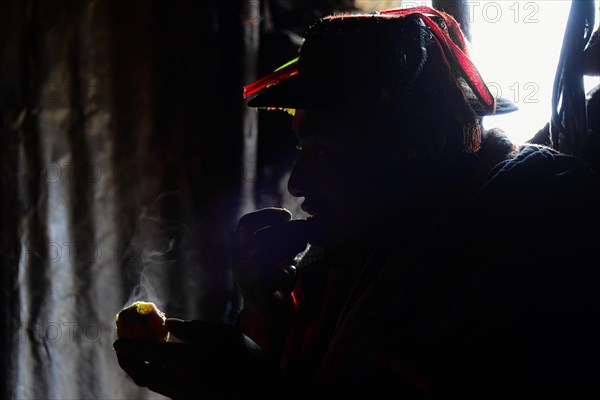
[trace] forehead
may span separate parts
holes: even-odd
[[[346,138],[361,134],[372,122],[365,110],[360,109],[351,110],[345,109],[343,110],[297,110],[293,119],[292,126],[292,130],[300,137],[317,137]]]
[[[301,139],[309,137],[337,139],[342,140],[352,139],[356,141],[365,142],[387,134],[402,135],[402,131],[410,129],[409,119],[401,107],[394,106],[390,107],[373,107],[367,106],[354,108],[313,110],[296,110],[292,123],[292,131]]]

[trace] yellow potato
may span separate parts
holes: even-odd
[[[119,312],[116,316],[117,337],[121,339],[125,339],[148,340],[162,342],[168,341],[169,337],[169,333],[165,325],[165,314],[157,308],[154,302],[136,301]]]

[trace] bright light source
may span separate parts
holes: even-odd
[[[472,49],[471,53],[473,61],[492,90],[496,95],[508,98],[519,106],[519,111],[504,115],[485,117],[483,122],[485,128],[498,127],[504,129],[514,142],[521,143],[529,139],[550,120],[552,89],[571,3],[563,0],[536,1],[468,1],[471,21]],[[584,78],[586,91],[600,83],[600,77]],[[596,25],[598,24],[598,7],[596,7]]]

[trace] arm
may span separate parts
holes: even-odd
[[[197,321],[186,321],[170,318],[165,324],[176,341],[159,343],[148,341],[118,339],[113,344],[120,366],[126,371],[136,384],[174,399],[194,399],[207,394],[232,396],[257,394],[269,398],[276,395],[287,386],[287,379],[278,366],[284,337],[288,327],[288,317],[293,311],[290,292],[295,280],[295,271],[291,266],[296,255],[307,247],[300,221],[291,221],[291,213],[282,209],[265,209],[247,215],[240,219],[236,233],[233,260],[237,283],[244,300],[244,307],[235,325]]]
[[[162,342],[117,339],[113,344],[120,367],[125,370],[136,384],[176,400],[196,399],[208,395],[217,395],[226,398],[234,398],[238,396],[258,395],[268,398],[285,382],[283,374],[252,340],[241,333],[239,327],[222,324],[207,323],[195,320],[190,321],[168,318],[165,324],[176,341]]]
[[[239,221],[234,240],[233,269],[236,281],[244,302],[244,306],[240,316],[240,324],[243,331],[254,339],[264,350],[269,352],[275,359],[279,359],[283,342],[293,315],[294,308],[291,293],[296,280],[295,264],[297,255],[307,248],[307,223],[303,220],[292,220],[288,210],[276,208],[266,208],[243,216]]]

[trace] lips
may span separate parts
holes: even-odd
[[[308,214],[312,216],[318,215],[317,214],[316,209],[312,203],[305,201],[301,204],[301,209]]]
[[[307,208],[303,206],[301,208],[303,211],[311,216],[315,216],[316,214],[316,212],[311,209]]]

